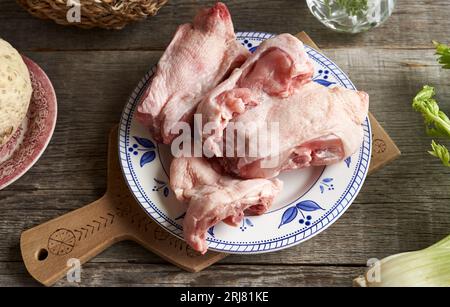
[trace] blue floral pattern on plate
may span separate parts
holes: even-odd
[[[330,81],[329,78],[330,71],[327,69],[319,69],[313,79],[316,82],[327,87],[328,87],[337,83],[336,82]]]
[[[304,223],[308,226],[310,225],[312,217],[309,215],[306,217],[307,221],[304,221],[305,217],[304,212],[312,212],[318,210],[325,210],[314,201],[310,200],[306,200],[298,203],[293,206],[289,207],[283,212],[280,223],[278,227],[279,228],[284,225],[290,223],[295,220],[299,212],[302,216],[302,219],[299,220],[300,225]]]
[[[144,167],[147,164],[153,161],[156,157],[155,148],[156,150],[155,144],[149,139],[141,137],[134,136],[136,143],[131,146],[133,147],[129,147],[128,151],[134,155],[139,155],[139,151],[143,152],[143,154],[140,159],[140,167]]]
[[[327,189],[329,191],[334,190],[334,184],[331,182],[335,179],[331,178],[323,178],[320,182],[319,187],[322,195]]]
[[[152,190],[154,191],[161,192],[161,190],[164,196],[164,197],[168,197],[170,191],[166,182],[158,179],[154,178],[155,184]]]
[[[244,217],[241,222],[240,230],[243,231],[244,231],[252,227],[254,227],[254,225],[250,218],[246,217]]]
[[[348,168],[350,168],[351,162],[351,156],[349,156],[349,157],[344,160],[344,161]]]

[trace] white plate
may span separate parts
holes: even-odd
[[[280,250],[304,241],[316,235],[328,227],[340,217],[351,204],[360,190],[368,171],[371,149],[371,127],[367,118],[364,124],[364,141],[359,150],[345,161],[326,167],[313,167],[302,170],[285,173],[278,177],[284,182],[284,188],[268,212],[260,216],[245,217],[239,227],[234,227],[221,223],[210,229],[207,238],[209,249],[231,253],[259,253]],[[139,203],[154,220],[168,231],[181,238],[183,237],[182,226],[182,218],[187,207],[177,201],[168,184],[169,180],[168,174],[171,158],[170,150],[168,146],[158,144],[153,140],[148,131],[135,120],[134,112],[141,94],[149,83],[154,71],[154,67],[141,81],[133,93],[123,111],[119,130],[119,153],[123,172],[130,189]],[[315,69],[314,80],[326,86],[338,85],[352,89],[356,89],[349,79],[333,62],[312,48],[305,46],[308,54],[313,61]],[[252,51],[264,40],[273,36],[273,34],[253,32],[241,32],[236,34],[240,42]]]

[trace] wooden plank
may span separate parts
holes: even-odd
[[[60,286],[212,286],[298,286],[351,286],[353,277],[358,276],[364,271],[364,267],[350,266],[346,267],[322,266],[272,265],[274,266],[256,265],[215,265],[201,272],[193,274],[185,272],[171,265],[153,264],[118,263],[88,263],[82,267],[80,284],[69,283],[65,278],[61,280],[55,285]],[[8,263],[0,263],[0,286],[39,286],[32,278],[27,276],[25,269],[21,263],[12,262]]]
[[[430,48],[432,39],[447,41],[450,33],[450,20],[448,16],[448,0],[421,1],[409,0],[398,1],[395,12],[387,22],[381,27],[362,34],[354,35],[338,34],[327,29],[309,12],[305,1],[278,0],[264,1],[255,1],[238,0],[234,1],[225,1],[229,7],[233,17],[236,31],[261,31],[277,33],[288,32],[293,34],[305,29],[321,48],[344,48],[352,46],[370,46],[392,48]],[[167,45],[179,24],[190,22],[199,8],[211,4],[216,1],[172,0],[160,10],[158,15],[141,22],[130,25],[120,32],[94,29],[88,31],[71,27],[65,27],[31,17],[14,1],[0,0],[0,36],[12,43],[22,50],[83,50],[87,49],[130,50],[156,49],[163,50]],[[37,33],[40,35],[27,35],[30,33]]]
[[[383,169],[377,179],[367,182],[357,200],[337,222],[321,234],[297,246],[278,252],[254,255],[231,255],[220,262],[232,264],[256,263],[263,264],[312,264],[335,265],[364,265],[370,257],[382,258],[399,252],[420,249],[428,246],[445,236],[450,228],[450,209],[448,205],[450,197],[434,189],[435,197],[431,194],[415,195],[416,200],[403,194],[396,196],[393,188],[386,193],[380,192],[377,182],[388,181],[383,188],[388,189],[389,183],[396,186],[397,190],[418,188],[416,184],[397,184],[408,180],[391,181],[383,177]],[[22,261],[18,244],[21,231],[42,223],[50,219],[79,207],[98,197],[96,191],[52,190],[37,190],[17,192],[13,191],[2,191],[2,206],[8,209],[0,211],[0,232],[2,236],[0,243],[0,261]],[[132,243],[122,243],[112,247],[91,261],[95,262],[166,263],[158,257]],[[446,188],[442,183],[441,189]]]

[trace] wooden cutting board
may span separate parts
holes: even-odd
[[[28,271],[36,280],[45,285],[49,286],[65,275],[69,268],[68,261],[73,258],[78,259],[82,265],[110,246],[117,242],[125,240],[133,240],[170,262],[190,272],[198,272],[228,255],[224,253],[208,252],[203,256],[191,249],[185,242],[170,234],[158,225],[149,217],[135,200],[125,182],[119,164],[116,126],[111,131],[109,139],[107,189],[103,197],[94,202],[62,216],[23,232],[20,239],[20,246],[24,262]],[[369,169],[370,174],[401,154],[391,139],[372,115],[370,115],[373,134],[373,150],[371,163]],[[310,38],[303,31],[296,36],[313,48],[318,48]]]

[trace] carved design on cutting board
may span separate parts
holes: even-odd
[[[202,255],[198,252],[194,250],[183,241],[176,237],[171,235],[170,233],[159,227],[156,227],[154,233],[154,239],[160,241],[166,241],[168,245],[174,249],[177,252],[185,253],[188,257],[197,257]]]
[[[149,216],[146,216],[148,215],[144,213],[139,211],[135,211],[134,213],[130,215],[130,222],[132,225],[136,225],[138,229],[144,232],[148,232],[149,228],[149,227],[152,222]]]
[[[167,240],[167,239],[169,236],[169,232],[168,232],[164,230],[159,227],[157,227],[154,232],[154,238],[159,241]]]
[[[385,152],[387,146],[384,140],[380,139],[375,139],[373,142],[373,151],[380,154],[381,153]]]
[[[121,205],[116,207],[116,214],[120,217],[126,217],[130,214],[131,210],[131,206],[129,204],[127,205]]]
[[[372,149],[371,156],[373,159],[374,154],[380,154],[384,153],[387,149],[388,145],[384,140],[380,138],[376,138],[376,136],[373,132],[372,134]]]
[[[73,230],[73,233],[76,239],[76,241],[81,241],[88,238],[92,236],[103,229],[107,228],[108,226],[114,224],[115,214],[108,212],[106,215],[98,217],[97,219],[94,219],[89,223]]]
[[[63,228],[58,229],[51,234],[48,240],[48,250],[54,255],[60,256],[69,254],[73,249],[75,245],[76,241],[74,233],[70,230]]]

